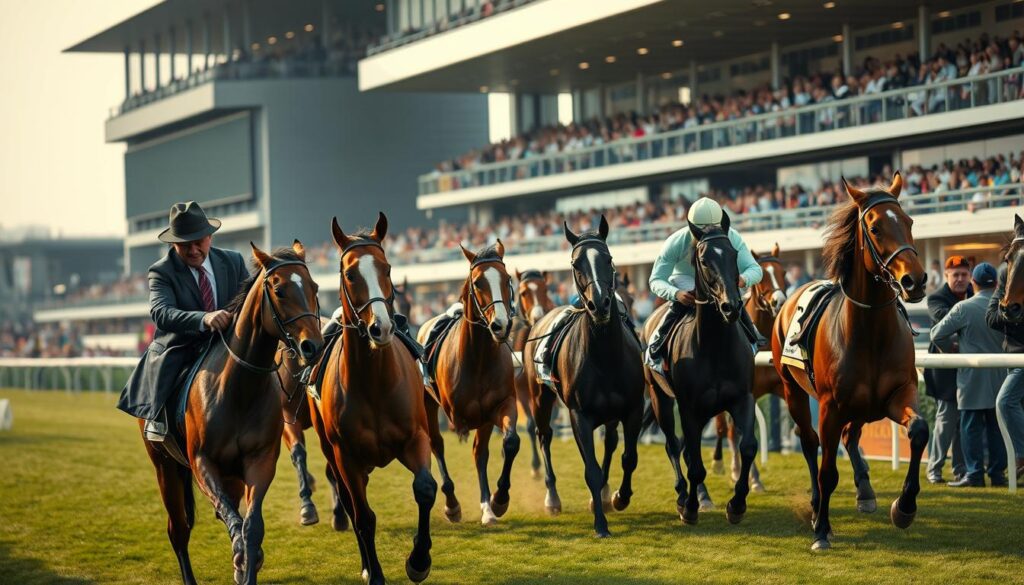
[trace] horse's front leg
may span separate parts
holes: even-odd
[[[449,522],[456,523],[460,522],[462,517],[461,506],[455,494],[454,483],[449,474],[445,457],[445,447],[439,424],[439,405],[429,393],[425,393],[424,399],[431,449],[437,461],[442,481],[441,489],[445,497],[444,515]]]
[[[901,495],[893,503],[890,509],[891,522],[898,528],[908,528],[914,519],[917,509],[916,497],[920,490],[919,470],[922,456],[929,440],[929,429],[927,423],[919,414],[913,405],[916,395],[917,388],[916,384],[906,386],[900,397],[900,400],[894,403],[889,414],[889,418],[907,428],[911,449],[911,457]]]
[[[487,467],[489,459],[489,442],[493,429],[493,424],[487,423],[476,430],[473,446],[473,454],[478,478],[480,494],[481,524],[488,526],[497,524],[497,517],[492,510],[490,503],[491,496],[487,471]]]
[[[600,501],[600,496],[604,481],[595,453],[594,431],[596,427],[587,415],[570,409],[570,417],[578,449],[584,462],[586,483],[590,491],[592,501]],[[600,538],[611,537],[604,510],[601,506],[593,506],[595,534]]]
[[[746,393],[742,399],[730,411],[733,423],[733,428],[738,430],[740,436],[737,447],[740,458],[739,474],[734,487],[734,496],[726,506],[727,517],[730,523],[736,524],[741,521],[746,511],[746,499],[749,493],[750,470],[757,451],[757,442],[754,432],[754,408],[756,408],[752,394]]]
[[[553,436],[551,424],[552,409],[554,405],[555,395],[551,392],[543,388],[535,388],[539,394],[535,399],[535,404],[533,412],[533,416],[536,423],[536,435],[542,451],[545,474],[545,480],[546,492],[544,504],[549,514],[554,515],[561,514],[562,506],[556,487],[556,477],[554,472],[550,449]]]
[[[687,483],[680,466],[680,459],[681,449],[680,442],[675,430],[675,415],[673,409],[674,400],[662,392],[654,385],[653,381],[649,381],[648,387],[651,398],[651,405],[657,423],[665,437],[665,450],[675,478],[674,488],[677,494],[677,512],[682,520],[684,513],[685,495],[687,491]]]
[[[370,585],[383,585],[385,580],[376,550],[375,543],[376,517],[369,505],[366,492],[369,476],[364,467],[348,458],[338,455],[337,459],[341,465],[340,469],[341,481],[349,493],[352,511],[352,520],[353,530],[359,542],[363,560],[362,574],[363,580]]]
[[[217,466],[201,453],[193,457],[192,466],[195,476],[200,488],[207,496],[213,505],[216,517],[224,523],[232,543],[233,561],[233,566],[235,574],[235,581],[240,583],[243,576],[244,546],[242,531],[244,521],[238,512],[238,494],[233,494]]]
[[[542,477],[541,472],[541,462],[536,433],[537,426],[530,408],[530,404],[528,384],[525,379],[525,373],[521,372],[516,375],[515,382],[517,401],[522,408],[526,421],[527,436],[531,449],[531,474],[534,479],[538,479]]]
[[[246,466],[244,474],[246,487],[247,513],[243,523],[242,534],[245,553],[244,566],[244,584],[249,585],[255,585],[257,581],[257,573],[263,567],[264,556],[262,545],[265,532],[262,514],[262,504],[276,471],[277,454],[276,449],[272,449],[260,457],[253,460]]]
[[[430,530],[430,518],[431,510],[436,500],[437,484],[430,472],[430,441],[426,431],[416,434],[405,450],[402,459],[402,464],[414,474],[413,485],[413,494],[418,507],[418,524],[412,550],[407,558],[406,565],[407,577],[416,584],[426,579],[430,572],[432,564],[430,552],[432,545]]]
[[[700,499],[699,489],[706,478],[707,473],[702,458],[700,436],[707,420],[697,420],[696,416],[688,409],[684,412],[680,405],[680,415],[683,433],[684,453],[686,459],[689,488],[682,515],[683,522],[687,524],[696,524],[698,520],[698,512],[700,508]]]
[[[853,422],[844,427],[842,434],[843,443],[849,457],[853,471],[856,490],[856,502],[858,511],[865,513],[873,513],[877,507],[876,495],[870,483],[868,464],[860,453],[859,442],[862,431],[863,423]]]
[[[623,476],[620,488],[613,494],[611,502],[614,509],[618,511],[623,511],[628,507],[633,493],[632,486],[632,476],[638,464],[637,446],[642,429],[642,407],[638,406],[623,422],[624,436],[624,450],[621,460]]]
[[[515,398],[510,397],[505,403],[498,425],[502,430],[502,449],[503,461],[502,470],[497,483],[497,489],[490,501],[492,512],[499,518],[505,514],[509,506],[510,499],[509,492],[511,484],[511,476],[512,466],[520,448],[520,439],[516,430],[517,420],[517,411]]]
[[[303,435],[301,429],[295,429],[293,425],[286,425],[284,434],[287,438],[291,432],[293,442],[290,448],[290,458],[298,477],[300,505],[300,525],[313,525],[319,523],[319,516],[315,505],[312,500],[313,486],[312,476],[308,473],[307,458],[307,452]]]
[[[831,548],[832,529],[830,522],[830,499],[838,483],[837,454],[844,421],[841,420],[833,402],[825,400],[821,405],[820,413],[819,434],[821,438],[822,455],[818,478],[818,485],[820,497],[817,513],[817,519],[814,526],[815,539],[811,549],[816,551]]]
[[[614,421],[605,425],[604,450],[602,458],[601,468],[603,479],[603,486],[601,492],[601,505],[607,513],[611,508],[611,496],[608,483],[610,475],[611,462],[619,441],[618,426],[618,422]],[[589,505],[592,512],[595,503],[592,499]]]

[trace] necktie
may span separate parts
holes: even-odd
[[[198,283],[205,312],[211,312],[215,310],[215,308],[213,293],[211,285],[204,268],[202,267],[197,269],[198,273]]]

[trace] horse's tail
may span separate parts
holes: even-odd
[[[193,474],[191,468],[182,466],[178,466],[180,476],[182,483],[182,489],[184,501],[184,507],[188,525],[190,529],[194,527],[196,515],[195,514],[195,499],[193,483]]]

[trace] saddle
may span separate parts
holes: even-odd
[[[549,330],[540,341],[534,355],[534,362],[537,366],[536,371],[536,377],[538,382],[557,392],[559,382],[554,373],[554,365],[561,348],[567,338],[567,334],[570,329],[570,325],[580,318],[586,310],[570,306],[554,319]]]
[[[419,365],[426,387],[432,388],[436,381],[436,370],[438,358],[440,354],[439,349],[443,340],[446,338],[463,314],[462,310],[454,307],[434,322],[425,339],[422,353],[419,357]]]
[[[188,467],[189,463],[185,455],[185,417],[191,388],[203,362],[209,353],[213,345],[213,336],[208,336],[200,342],[198,356],[191,365],[180,374],[176,381],[176,389],[161,412],[167,427],[167,434],[163,441],[151,443],[160,447],[164,452],[182,465]]]

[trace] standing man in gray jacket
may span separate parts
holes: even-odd
[[[1007,454],[997,422],[995,408],[997,395],[1007,374],[1006,368],[957,369],[957,398],[960,414],[960,435],[966,470],[964,477],[949,483],[949,487],[985,487],[985,443],[988,448],[988,474],[993,487],[1006,485]],[[997,283],[997,271],[991,264],[982,262],[975,267],[972,274],[973,297],[956,304],[931,331],[933,343],[942,351],[952,350],[952,335],[959,334],[959,353],[1002,353],[1003,335],[989,327],[986,321],[986,311]]]

